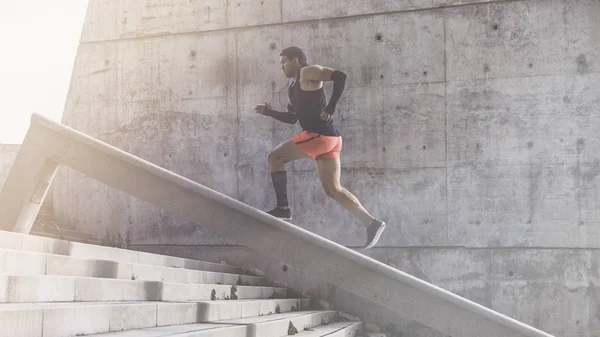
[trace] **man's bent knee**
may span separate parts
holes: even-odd
[[[283,157],[279,155],[275,152],[270,152],[267,157],[268,162],[271,168],[276,168],[278,169],[286,163],[285,157]]]
[[[283,159],[276,151],[272,151],[268,154],[267,158],[270,163],[278,163],[283,161]]]
[[[326,187],[324,188],[326,195],[334,199],[337,199],[343,192],[343,188],[342,188],[339,186],[333,186],[329,187]]]

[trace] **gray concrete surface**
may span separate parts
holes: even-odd
[[[8,175],[10,169],[15,159],[21,145],[15,144],[0,144],[0,190],[1,190]]]
[[[360,16],[311,22],[309,2],[304,9],[283,2],[283,18],[268,26],[256,26],[216,15],[218,6],[210,6],[215,26],[190,28],[189,8],[199,12],[201,4],[174,3],[162,6],[139,2],[117,9],[109,2],[91,1],[65,112],[64,123],[260,209],[267,209],[275,203],[265,156],[276,145],[300,130],[253,113],[254,105],[266,100],[281,108],[286,104],[285,81],[277,65],[280,48],[294,43],[306,48],[312,61],[340,68],[349,74],[348,88],[341,100],[336,122],[344,135],[342,182],[376,215],[393,224],[381,244],[388,246],[531,246],[581,248],[598,248],[600,145],[597,132],[600,122],[596,111],[600,92],[597,61],[598,23],[593,18],[600,5],[591,1],[575,4],[541,1],[499,2],[403,12],[399,5],[365,5]],[[216,238],[153,207],[63,169],[56,178],[62,185],[57,192],[57,218],[103,236],[106,230],[131,236],[131,243],[232,244],[225,238]],[[290,196],[297,224],[345,245],[361,245],[364,233],[359,223],[323,194],[310,159],[287,166],[290,173]],[[127,16],[127,33],[101,29],[100,17]],[[308,17],[291,19],[292,12]]]
[[[274,300],[263,300],[258,306],[254,301],[236,302],[232,301],[176,302],[154,302],[150,301],[136,302],[76,302],[54,303],[16,303],[4,304],[0,316],[3,322],[3,332],[10,336],[79,336],[139,329],[199,323],[212,321],[221,324],[245,325],[249,331],[255,325],[263,334],[239,333],[233,336],[266,336],[265,331],[276,329],[275,336],[284,334],[290,320],[302,327],[309,322],[314,326],[333,320],[335,316],[335,311],[311,311],[291,312],[291,308],[298,304],[297,300]],[[275,312],[277,306],[281,308],[281,314],[268,315],[269,312]],[[42,316],[46,319],[42,324]],[[131,334],[139,335],[135,331]]]
[[[82,174],[192,222],[202,219],[201,225],[208,228],[214,235],[228,238],[265,256],[290,265],[305,274],[314,274],[321,284],[334,284],[348,293],[364,299],[359,305],[384,309],[399,317],[406,317],[451,336],[526,337],[552,337],[545,332],[412,276],[285,221],[278,219],[250,206],[73,129],[38,115],[34,114],[22,149],[15,162],[24,168],[20,176],[10,175],[6,184],[14,187],[19,181],[27,182],[35,179],[39,171],[35,165],[29,168],[25,165],[28,159],[35,163],[41,161],[30,156],[35,153],[45,161],[68,167]],[[0,216],[12,213],[19,214],[19,207],[26,211],[29,205],[13,205],[3,202],[0,206]],[[25,224],[16,222],[14,231],[20,231]],[[6,200],[9,194],[5,189],[0,196],[1,200]],[[390,317],[392,323],[398,321]],[[7,222],[0,218],[0,223]]]
[[[285,81],[277,64],[281,48],[293,44],[306,48],[310,60],[348,72],[347,88],[340,103],[336,122],[344,136],[342,182],[374,213],[390,223],[378,260],[392,259],[397,249],[425,247],[459,254],[464,246],[490,251],[497,248],[521,253],[510,264],[522,263],[541,249],[557,253],[556,272],[570,267],[580,252],[594,256],[600,245],[600,119],[597,112],[600,107],[600,3],[596,1],[403,1],[330,3],[312,1],[169,2],[119,2],[91,0],[65,111],[64,123],[250,205],[266,210],[275,203],[265,157],[271,148],[300,130],[252,113],[253,106],[266,100],[281,110],[286,105]],[[235,243],[63,168],[57,173],[56,213],[61,220],[101,236],[108,232],[129,236],[132,244],[225,245]],[[290,193],[296,224],[343,245],[361,245],[365,235],[359,223],[323,194],[309,159],[288,166]],[[523,320],[536,315],[547,305],[536,300],[552,288],[572,294],[558,279],[550,279],[546,288],[527,273],[512,285],[520,291],[496,290],[497,303],[507,302],[506,313]],[[562,336],[592,337],[598,326],[570,315],[586,305],[583,299],[568,297],[562,304],[563,320],[540,321],[540,327]],[[440,264],[440,273],[452,274],[451,259],[444,254],[428,257]],[[468,276],[459,276],[452,290],[468,294]],[[595,294],[595,282],[588,282],[579,291]],[[478,265],[476,257],[467,256],[465,262]],[[598,311],[590,306],[588,316],[594,318]],[[473,295],[473,299],[487,305],[488,300]],[[491,269],[481,272],[491,278]]]
[[[555,336],[594,336],[600,327],[597,298],[599,278],[598,270],[600,255],[594,252],[550,249],[510,249],[394,248],[381,249],[375,248],[366,255],[454,293],[534,326],[542,326]],[[143,251],[192,258],[238,263],[269,279],[277,280],[279,286],[291,287],[309,296],[315,296],[334,305],[338,309],[362,318],[365,324],[377,324],[388,332],[396,332],[403,336],[441,337],[445,335],[408,319],[400,319],[391,312],[380,307],[367,306],[368,301],[344,290],[335,284],[324,284],[315,273],[308,273],[244,247],[188,246],[170,246],[148,245],[133,248]]]
[[[0,144],[0,191],[3,189],[5,181],[9,174],[18,152],[21,148],[21,144]],[[53,201],[54,195],[53,190],[53,186],[50,186],[50,190],[47,194],[45,198],[39,214],[41,216],[48,217],[52,218],[53,214]]]
[[[435,330],[405,317],[400,317],[391,310],[381,306],[374,305],[371,301],[350,292],[346,291],[337,284],[325,283],[320,278],[310,267],[305,271],[271,257],[261,254],[242,246],[173,246],[143,245],[132,247],[133,249],[150,252],[155,252],[175,256],[200,256],[204,259],[216,261],[236,261],[258,275],[263,275],[270,280],[274,280],[277,286],[291,288],[300,293],[302,297],[317,299],[319,304],[324,308],[329,308],[338,310],[349,317],[360,317],[364,324],[375,325],[381,330],[393,336],[449,337]],[[474,300],[479,299],[470,297],[465,291],[461,296]],[[319,260],[308,263],[317,265]],[[437,281],[431,278],[431,282]]]
[[[20,233],[30,233],[33,227],[57,170],[58,166],[57,162],[40,154],[31,144],[41,140],[35,136],[39,134],[40,126],[32,124],[29,129],[21,147],[12,165],[0,195],[0,229],[14,231]],[[40,141],[50,141],[48,138]]]

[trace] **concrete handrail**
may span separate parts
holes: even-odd
[[[202,220],[202,224],[215,233],[230,238],[254,250],[298,268],[314,272],[322,279],[368,300],[451,336],[462,337],[520,337],[553,337],[544,332],[391,267],[294,225],[271,216],[250,206],[68,127],[39,115],[33,114],[30,128],[0,195],[0,226],[10,224],[7,229],[28,234],[58,165],[63,165],[124,192],[192,221]]]

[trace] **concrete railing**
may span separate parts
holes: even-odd
[[[164,169],[63,125],[34,114],[27,136],[10,172],[0,198],[0,228],[28,234],[59,165],[63,165],[188,220],[201,224],[214,233],[231,239],[260,253],[291,265],[297,269],[311,272],[325,282],[333,284],[367,300],[451,336],[460,337],[513,337],[522,336],[551,337],[551,335],[411,276],[352,250],[288,223]]]

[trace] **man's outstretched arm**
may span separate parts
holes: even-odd
[[[312,65],[302,68],[301,73],[301,78],[305,80],[316,81],[332,81],[334,82],[332,94],[328,104],[324,110],[333,116],[336,106],[340,98],[345,87],[346,78],[346,74],[340,71],[330,68],[317,65]]]
[[[290,124],[295,124],[298,119],[296,114],[292,110],[290,105],[288,105],[288,112],[280,112],[272,109],[268,103],[258,105],[255,109],[256,112],[267,116],[270,116],[282,122]]]

